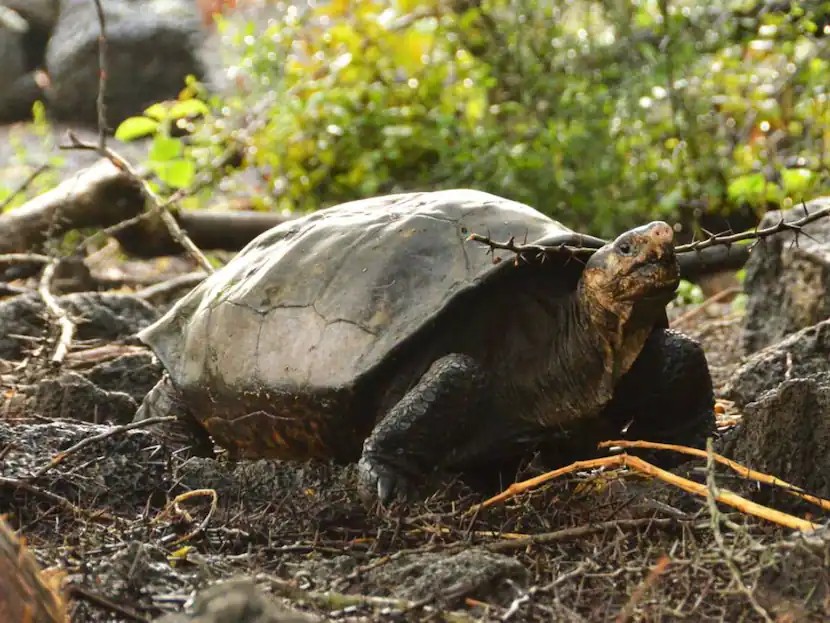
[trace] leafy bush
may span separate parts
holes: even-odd
[[[232,140],[240,118],[251,118],[253,109],[265,122],[250,135],[246,164],[268,182],[266,207],[305,211],[360,197],[405,190],[471,186],[528,203],[574,227],[607,237],[648,218],[675,216],[680,211],[719,211],[745,204],[759,209],[811,197],[826,189],[830,119],[826,87],[830,66],[825,58],[828,3],[808,2],[770,7],[761,2],[696,3],[691,0],[630,0],[598,4],[585,0],[487,0],[452,4],[438,0],[338,0],[302,14],[294,9],[263,27],[252,24],[232,34],[229,22],[219,23],[240,53],[236,79],[240,92],[221,101],[202,126],[204,149]]]

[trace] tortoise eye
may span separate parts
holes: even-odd
[[[630,255],[632,251],[632,245],[628,242],[621,242],[618,247],[618,251],[623,255]]]

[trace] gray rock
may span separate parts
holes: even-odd
[[[758,399],[765,392],[773,389],[781,383],[792,378],[800,378],[821,372],[830,371],[830,319],[801,330],[776,343],[770,345],[747,358],[731,376],[722,389],[722,395],[742,407]]]
[[[206,35],[202,28],[196,3],[192,0],[102,0],[107,24],[107,86],[105,98],[108,125],[113,129],[127,117],[141,114],[145,108],[156,102],[175,98],[184,87],[188,74],[203,80],[207,72],[203,62],[202,49]],[[61,0],[60,16],[47,49],[46,64],[52,82],[47,94],[49,112],[54,119],[97,126],[96,102],[99,82],[99,26],[95,4],[89,0]]]
[[[31,75],[25,47],[30,25],[20,14],[0,4],[0,123],[10,123],[28,118],[31,113],[31,108],[39,95],[39,89],[33,75]]]
[[[783,382],[744,407],[742,420],[723,452],[748,467],[775,476],[821,497],[830,498],[830,370],[801,378],[795,378]],[[776,495],[777,499],[793,502],[794,498],[786,494]]]
[[[155,621],[157,623],[310,623],[321,620],[302,613],[294,612],[282,607],[260,590],[252,580],[245,578],[236,578],[216,584],[198,594],[195,599],[192,613],[181,613],[169,614]]]
[[[494,595],[512,595],[516,592],[510,585],[510,581],[522,587],[530,581],[530,573],[517,559],[478,548],[472,548],[453,555],[439,553],[425,553],[411,556],[378,568],[370,573],[370,582],[384,588],[394,597],[416,601],[430,597],[437,597],[439,601],[453,600],[463,597],[482,598],[486,596],[492,599]]]
[[[744,324],[743,348],[745,353],[752,353],[792,333],[830,317],[830,221],[822,219],[803,228],[806,235],[799,235],[795,246],[795,232],[785,232],[762,241],[754,249],[746,266],[745,289],[748,295],[747,308]],[[778,211],[767,213],[761,221],[761,228],[773,225],[783,217],[788,222],[805,216],[805,207],[799,206],[782,213]],[[830,205],[830,198],[820,198],[807,203],[807,210],[812,212]]]

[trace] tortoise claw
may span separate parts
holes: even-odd
[[[407,479],[399,472],[387,465],[380,462],[375,459],[363,456],[358,463],[358,472],[360,495],[364,502],[369,503],[376,499],[383,505],[387,505],[396,498],[401,501],[406,501],[409,491],[409,484]]]

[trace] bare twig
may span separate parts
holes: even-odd
[[[56,270],[60,262],[57,258],[47,264],[42,273],[38,289],[40,297],[51,314],[56,318],[61,330],[57,346],[51,360],[54,365],[61,365],[71,345],[76,327],[66,311],[57,301],[51,291],[51,284]]]
[[[69,597],[75,600],[82,600],[101,608],[124,619],[141,623],[148,623],[152,620],[141,615],[133,609],[121,604],[115,602],[98,593],[94,593],[87,588],[77,585],[68,585],[67,590]]]
[[[25,191],[39,176],[52,166],[48,163],[44,163],[40,165],[25,178],[0,204],[0,213],[19,195]]]
[[[108,438],[121,433],[156,424],[176,420],[175,416],[166,416],[150,418],[128,424],[113,427],[99,434],[84,439],[56,455],[51,461],[35,471],[32,475],[28,477],[28,480],[34,480],[42,476],[66,458],[91,444]]]
[[[707,439],[707,467],[706,474],[707,478],[706,498],[711,518],[711,526],[716,543],[724,557],[734,579],[740,589],[746,596],[755,611],[768,623],[772,623],[773,621],[766,609],[758,603],[752,591],[744,583],[740,571],[735,563],[732,553],[727,549],[723,535],[720,529],[720,514],[716,502],[721,496],[716,486],[715,481],[714,459],[712,451],[712,439]]]
[[[110,520],[114,517],[105,512],[94,512],[88,511],[74,504],[64,497],[41,488],[19,479],[10,477],[0,476],[0,486],[6,487],[27,492],[50,502],[64,510],[74,514],[92,519],[99,519]]]
[[[580,470],[602,467],[627,467],[645,475],[656,478],[690,493],[703,497],[707,495],[706,488],[702,485],[657,467],[638,457],[623,453],[618,455],[583,461],[578,461],[569,465],[512,485],[502,492],[467,510],[465,514],[472,514],[480,507],[486,507],[505,500],[560,476]],[[814,531],[819,525],[771,508],[755,503],[729,491],[724,491],[718,494],[717,501],[732,506],[742,512],[759,517],[783,526],[803,531]]]
[[[106,113],[105,94],[107,82],[107,52],[106,19],[104,11],[100,0],[94,0],[99,24],[99,84],[97,98],[98,132],[98,137],[99,141],[98,146],[102,153],[107,147],[107,128]]]
[[[157,522],[171,513],[172,509],[176,507],[182,502],[194,497],[203,496],[209,496],[211,499],[210,509],[202,521],[195,529],[183,536],[175,540],[171,545],[175,545],[189,540],[205,529],[218,508],[218,493],[213,489],[197,489],[179,495],[168,503],[164,509],[154,518],[153,523]]]
[[[135,296],[148,301],[160,297],[165,296],[180,289],[193,287],[204,280],[208,274],[200,271],[183,274],[172,278],[146,287],[136,292]]]
[[[28,262],[33,263],[48,264],[54,261],[54,258],[45,255],[32,253],[10,253],[6,254],[0,254],[0,264],[5,263],[26,263]]]
[[[512,539],[488,543],[484,545],[488,550],[499,552],[524,549],[532,545],[547,544],[580,538],[594,534],[602,533],[611,529],[634,528],[652,526],[666,527],[678,522],[672,518],[635,518],[633,519],[622,519],[561,529],[553,532],[530,535],[516,539]]]
[[[724,289],[711,296],[692,309],[684,313],[672,322],[672,329],[681,326],[700,315],[708,306],[724,299],[731,295],[741,293],[744,289],[740,286],[732,286]]]
[[[616,446],[622,448],[633,448],[667,450],[707,459],[710,455],[716,461],[730,468],[743,478],[754,480],[772,486],[777,486],[795,496],[815,504],[825,510],[830,510],[830,501],[822,498],[805,493],[803,489],[776,477],[753,470],[719,454],[685,446],[646,441],[611,440],[601,442],[597,447],[602,448],[608,448]]]

